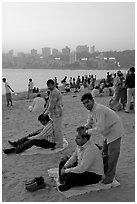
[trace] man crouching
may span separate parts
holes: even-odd
[[[71,188],[75,186],[80,186],[98,183],[101,179],[103,174],[104,174],[103,165],[103,161],[101,153],[97,146],[90,140],[90,135],[86,133],[86,128],[83,126],[77,128],[77,133],[75,141],[76,141],[77,146],[75,151],[69,159],[67,158],[62,159],[62,160],[59,165],[59,178],[61,185],[59,186],[59,190],[62,191],[66,191]]]

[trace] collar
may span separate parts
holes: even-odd
[[[87,148],[88,146],[91,141],[89,139],[83,146],[79,146],[79,148],[81,151]]]

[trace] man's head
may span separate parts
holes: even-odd
[[[87,110],[92,110],[94,104],[94,100],[92,94],[90,93],[86,93],[82,96],[81,100],[83,104]]]
[[[32,80],[33,79],[29,78],[29,82],[32,82]]]
[[[132,66],[129,70],[130,73],[134,73],[135,72],[135,68],[133,67]]]
[[[1,80],[5,83],[6,82],[6,78],[4,78]]]
[[[38,121],[39,121],[44,125],[46,125],[49,121],[50,119],[48,115],[46,114],[42,114],[38,116]]]
[[[51,79],[50,78],[47,82],[47,86],[50,91],[52,91],[54,88],[54,81]]]
[[[89,139],[90,141],[90,136],[87,132],[86,134],[86,128],[83,126],[81,126],[77,128],[77,133],[78,133],[75,140],[78,146],[83,146]]]

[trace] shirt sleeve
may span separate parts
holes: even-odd
[[[93,119],[91,115],[92,114],[88,114],[88,117],[87,122],[84,126],[89,129],[92,128],[94,121],[93,123]]]
[[[98,111],[96,114],[96,121],[98,122],[95,123],[95,127],[87,130],[86,132],[89,134],[100,134],[102,131],[103,133],[103,131],[105,128],[105,115],[103,111],[101,110],[102,111]]]
[[[82,160],[78,166],[66,169],[65,172],[66,173],[72,172],[75,173],[83,173],[89,169],[94,161],[95,157],[94,153],[91,149],[87,149],[84,153]]]
[[[51,134],[53,134],[53,123],[52,125],[51,121],[47,124],[46,125],[43,129],[35,138],[36,139],[48,139],[48,136]]]
[[[76,150],[65,164],[64,166],[67,168],[73,165],[77,160],[77,153]]]

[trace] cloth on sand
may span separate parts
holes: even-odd
[[[63,192],[59,191],[58,186],[60,185],[59,181],[58,177],[59,179],[58,172],[58,168],[51,168],[53,169],[49,169],[48,172],[49,176],[53,178],[54,178],[55,182],[56,180],[57,190],[61,193],[67,198],[74,196],[80,195],[93,191],[97,191],[110,189],[110,188],[120,186],[120,183],[115,179],[112,184],[111,184],[109,188],[104,188],[106,187],[104,186],[102,186],[101,183],[93,184],[82,186],[77,186],[72,188],[67,191]]]
[[[65,149],[68,145],[68,143],[66,139],[64,137],[63,140],[63,148],[58,148],[54,150],[41,148],[42,147],[36,147],[34,146],[31,148],[20,154],[23,155],[27,155],[42,154],[51,154],[59,152]]]

